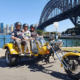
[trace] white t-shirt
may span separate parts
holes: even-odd
[[[22,36],[26,38],[27,39],[28,39],[32,36],[31,35],[30,31],[24,31],[22,34]]]

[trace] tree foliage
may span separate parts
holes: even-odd
[[[43,35],[44,31],[42,30],[36,30],[36,31],[39,35]]]

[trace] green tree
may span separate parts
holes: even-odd
[[[36,30],[36,31],[39,35],[43,35],[44,31],[42,30]]]
[[[44,35],[49,35],[49,32],[44,32]]]
[[[76,26],[73,28],[80,28],[80,26]]]
[[[53,34],[56,34],[56,32],[53,32]]]
[[[72,31],[70,30],[69,29],[68,34],[71,34]]]

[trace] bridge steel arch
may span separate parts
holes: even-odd
[[[69,18],[75,26],[78,25],[80,25],[80,17],[79,19],[80,15],[80,0],[50,0],[46,5],[43,10],[41,16],[40,15],[39,26],[38,25],[37,29],[41,29],[42,30],[46,27],[51,24],[54,24],[52,23],[58,21],[58,22]],[[50,16],[51,12],[53,15],[54,16]]]

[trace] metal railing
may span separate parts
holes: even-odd
[[[60,39],[58,40],[62,40],[63,44],[63,47],[80,47],[80,39],[76,39],[78,38],[74,39],[73,38],[71,39]],[[48,37],[45,37],[45,40],[48,41]]]
[[[80,47],[80,39],[62,39],[63,43],[63,47]]]
[[[2,38],[0,38],[0,48],[4,48],[2,47],[7,43],[11,42],[11,38],[6,38],[5,36]]]
[[[63,43],[63,47],[80,47],[80,39],[61,39]],[[2,37],[4,38],[0,38],[0,48],[3,48],[4,44],[11,42],[11,38],[10,38]],[[48,41],[48,38],[45,38],[46,41]]]

